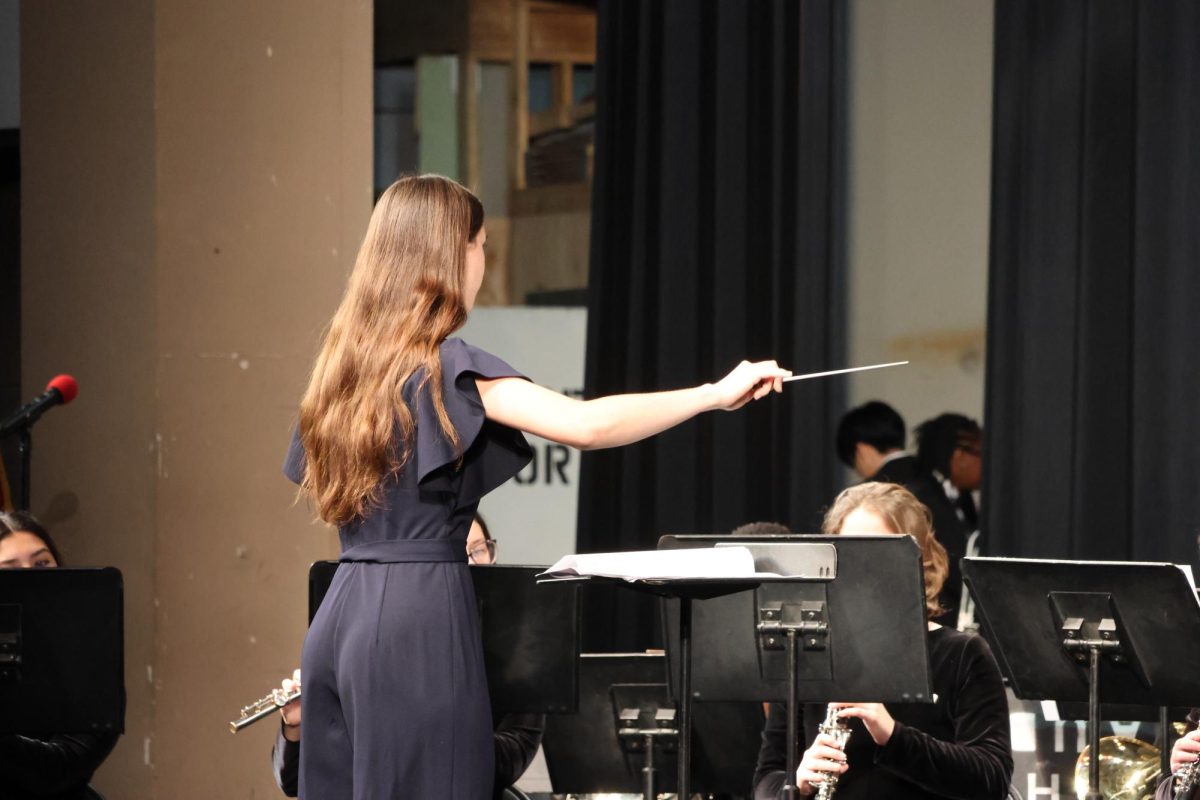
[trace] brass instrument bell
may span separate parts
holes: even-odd
[[[1160,777],[1160,752],[1158,748],[1139,739],[1122,736],[1106,736],[1099,739],[1100,793],[1105,800],[1152,800]],[[1077,799],[1084,800],[1088,792],[1090,753],[1090,746],[1083,749],[1076,762],[1074,786]]]

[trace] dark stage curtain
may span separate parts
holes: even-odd
[[[773,359],[797,371],[841,366],[842,300],[838,266],[841,259],[843,28],[839,3],[789,0],[602,0],[599,5],[596,142],[585,394],[589,396],[684,387],[717,379],[742,359]],[[776,520],[799,530],[812,530],[834,486],[833,426],[840,382],[803,382],[737,413],[710,413],[639,445],[585,454],[582,464],[578,536],[579,552],[654,548],[660,534],[726,532],[747,521]],[[628,592],[606,592],[603,601],[585,602],[585,647],[596,650],[643,647],[660,639],[652,604]]]
[[[1200,508],[1200,359],[1196,354],[1200,300],[1200,5],[1189,0],[1061,2],[1010,0],[996,5],[994,162],[987,392],[986,525],[991,553],[1037,557],[1197,561]]]

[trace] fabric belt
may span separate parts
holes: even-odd
[[[467,562],[466,539],[432,539],[430,540],[386,540],[360,544],[347,549],[341,555],[339,561],[346,562],[408,563],[415,562]]]

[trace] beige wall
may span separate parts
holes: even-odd
[[[35,428],[32,506],[54,531],[68,562],[81,565],[114,564],[124,573],[126,604],[127,733],[106,768],[105,790],[122,797],[150,797],[151,775],[143,762],[154,733],[154,693],[148,679],[154,664],[155,524],[155,313],[154,2],[124,2],[122,14],[108,14],[102,1],[79,4],[25,3],[22,10],[22,347],[24,395],[35,393],[58,371],[77,376],[82,392],[73,405],[51,413]]]
[[[275,795],[267,758],[274,731],[268,723],[233,737],[226,728],[239,706],[261,695],[297,664],[305,623],[305,575],[308,562],[337,552],[332,535],[313,524],[278,471],[297,403],[321,328],[337,302],[371,202],[371,3],[365,0],[247,3],[224,0],[200,4],[147,0],[138,4],[24,3],[22,21],[24,383],[27,395],[57,371],[74,371],[82,385],[78,401],[43,421],[36,432],[33,506],[51,522],[72,562],[116,564],[126,576],[127,733],[97,777],[96,786],[114,798],[269,797]]]
[[[910,367],[865,374],[851,381],[848,401],[855,404],[876,397],[892,403],[912,426],[947,409],[982,417],[989,215],[992,101],[993,0],[852,0],[849,31],[848,262],[849,361],[856,364],[909,358]]]

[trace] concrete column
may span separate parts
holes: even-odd
[[[112,797],[166,798],[261,797],[274,795],[267,757],[275,726],[268,723],[234,737],[225,731],[237,708],[264,693],[297,665],[306,618],[307,563],[337,553],[335,540],[295,498],[279,467],[319,337],[342,291],[371,206],[371,4],[368,0],[181,3],[176,0],[122,0],[120,4],[41,2],[22,6],[23,381],[26,395],[59,371],[74,371],[81,383],[80,399],[41,421],[35,433],[34,510],[46,518],[72,564],[116,564],[126,580],[127,734],[95,780]]]

